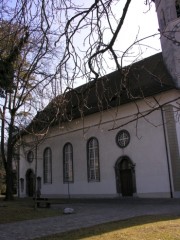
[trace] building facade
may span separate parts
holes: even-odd
[[[95,82],[90,85],[86,84],[69,93],[65,97],[67,105],[64,111],[59,116],[44,138],[26,134],[22,138],[22,143],[20,151],[19,174],[19,193],[20,197],[33,196],[35,192],[40,191],[42,195],[52,197],[75,197],[86,198],[97,197],[101,198],[132,197],[180,197],[180,134],[179,111],[180,98],[179,83],[179,47],[177,43],[180,39],[178,34],[175,38],[167,38],[166,33],[173,29],[176,22],[176,31],[180,21],[177,9],[177,1],[155,1],[160,28],[162,47],[162,52],[130,66],[125,68],[122,72],[114,72]],[[50,114],[48,107],[35,118],[43,120],[52,113],[52,109],[56,110],[58,105],[54,102],[49,104]],[[129,75],[125,77],[124,71],[128,70]],[[38,121],[34,121],[36,127]]]

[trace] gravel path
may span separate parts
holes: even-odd
[[[32,239],[43,236],[67,231],[80,228],[87,227],[107,222],[131,218],[131,217],[145,215],[171,214],[175,214],[180,216],[180,199],[124,199],[122,200],[106,200],[82,203],[63,204],[57,205],[52,205],[52,207],[58,209],[56,210],[60,212],[60,216],[36,220],[29,220],[25,221],[6,224],[0,224],[0,240],[20,240]],[[61,214],[64,208],[68,207],[73,208],[76,212],[73,214],[63,215]]]

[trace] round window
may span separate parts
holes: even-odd
[[[122,148],[124,148],[129,144],[130,140],[130,135],[128,131],[126,130],[122,130],[118,132],[116,138],[117,145]]]
[[[27,161],[31,163],[32,162],[33,162],[34,157],[34,153],[31,151],[29,151],[27,155]]]

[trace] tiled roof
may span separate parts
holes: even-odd
[[[41,127],[43,123],[47,123],[51,121],[55,124],[58,122],[68,121],[82,116],[89,115],[101,111],[109,109],[118,105],[126,104],[133,101],[147,97],[175,88],[175,85],[164,64],[161,53],[152,56],[124,68],[120,71],[113,72],[95,81],[88,83],[68,92],[64,95],[56,97],[45,109],[36,116],[33,122]]]

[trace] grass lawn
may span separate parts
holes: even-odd
[[[56,209],[46,208],[40,208],[34,209],[34,205],[33,200],[28,198],[24,199],[16,199],[13,201],[8,202],[4,201],[3,202],[3,198],[0,198],[0,224],[3,223],[7,223],[26,220],[32,219],[36,219],[55,216],[62,214],[58,211]]]
[[[76,230],[60,234],[58,234],[41,238],[38,238],[38,240],[99,240],[180,240],[180,216],[170,215],[163,215],[161,216],[142,216],[110,223],[98,225],[93,227]],[[0,198],[0,223],[7,223],[31,219],[37,219],[55,216],[62,214],[61,212],[56,209],[46,208],[42,208],[34,209],[33,199],[17,199],[11,202],[7,202]]]
[[[97,240],[180,240],[180,220],[179,216],[173,216],[167,215],[169,216],[150,216],[136,217],[131,219],[110,223],[100,225],[93,227],[69,232],[61,234],[58,234],[41,238],[38,238],[38,240]]]

